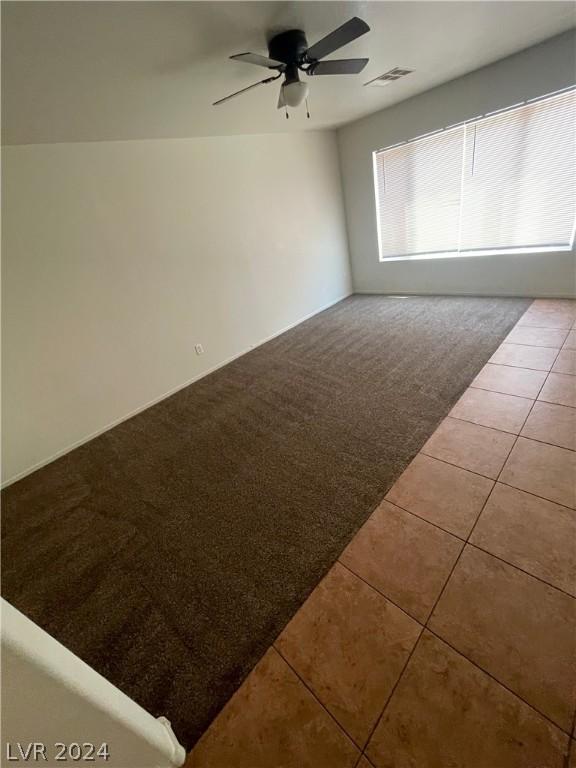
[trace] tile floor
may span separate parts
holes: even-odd
[[[576,301],[536,300],[357,534],[342,555],[190,753],[186,768],[557,768],[576,767],[576,573]]]

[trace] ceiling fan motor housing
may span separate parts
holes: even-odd
[[[292,65],[295,69],[301,64],[306,62],[306,54],[308,45],[305,34],[302,30],[288,30],[272,37],[268,43],[269,57],[284,63],[290,68]]]

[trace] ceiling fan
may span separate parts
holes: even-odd
[[[270,83],[284,76],[279,95],[278,108],[297,107],[308,97],[308,85],[300,81],[299,70],[311,76],[326,75],[359,74],[369,62],[367,58],[346,59],[322,61],[320,60],[369,31],[370,27],[361,18],[354,17],[310,47],[302,30],[288,30],[274,36],[268,42],[269,57],[251,53],[234,54],[231,59],[268,68],[277,73],[214,102],[214,106],[221,104],[263,84]]]

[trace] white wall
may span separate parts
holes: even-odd
[[[361,292],[544,296],[567,297],[576,295],[576,253],[572,252],[412,261],[379,262],[372,167],[372,154],[375,150],[526,99],[543,95],[573,84],[576,80],[576,41],[574,32],[569,32],[346,126],[338,132],[354,290]]]
[[[5,482],[22,474],[238,354],[351,292],[336,138],[332,131],[294,134],[193,139],[13,146],[3,149],[3,466]],[[204,356],[193,353],[196,342],[204,345]]]

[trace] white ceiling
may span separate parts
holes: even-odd
[[[574,2],[533,1],[525,2],[150,2],[2,2],[3,121],[5,143],[28,143],[198,136],[304,130],[337,126],[407,98],[550,37],[575,25]],[[366,56],[371,60],[361,75],[309,78],[312,119],[306,120],[304,108],[292,112],[289,120],[275,107],[279,88],[277,82],[254,90],[217,108],[211,102],[271,74],[267,70],[227,59],[233,53],[251,51],[266,54],[266,39],[272,32],[290,28],[304,28],[310,45],[355,14],[368,22],[372,31],[331,57]],[[363,83],[396,66],[414,69],[415,73],[386,88],[363,87]]]

